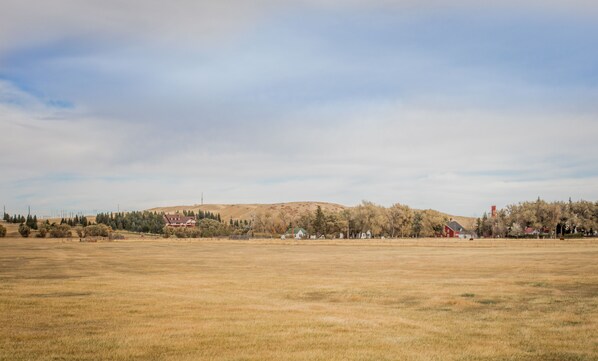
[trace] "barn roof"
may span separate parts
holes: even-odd
[[[457,231],[459,232],[466,231],[464,230],[466,229],[457,222],[452,220],[447,223],[447,226],[453,230],[453,231]]]
[[[195,217],[191,216],[184,216],[177,214],[164,214],[164,217],[168,223],[185,223],[189,221],[195,220]]]

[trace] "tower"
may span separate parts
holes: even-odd
[[[498,215],[497,214],[496,205],[492,205],[491,208],[491,217],[494,218]]]

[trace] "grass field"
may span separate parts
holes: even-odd
[[[0,360],[598,360],[598,241],[519,241],[344,241],[294,241],[132,240],[103,243],[80,243],[76,240],[0,238]]]

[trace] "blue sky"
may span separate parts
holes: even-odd
[[[365,199],[385,205],[400,202],[419,208],[433,208],[454,214],[479,215],[489,207],[542,197],[551,200],[598,199],[598,8],[588,1],[509,2],[492,7],[464,1],[443,6],[437,2],[385,1],[351,1],[227,2],[180,1],[166,6],[156,1],[115,2],[54,0],[46,9],[21,1],[7,1],[0,20],[0,130],[5,139],[0,145],[0,200],[15,213],[30,205],[44,215],[63,209],[82,210],[140,209],[162,205],[198,203],[202,192],[211,203],[242,203],[317,200],[353,205]]]

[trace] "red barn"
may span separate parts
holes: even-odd
[[[458,222],[451,220],[444,227],[444,233],[446,237],[453,238],[478,238],[475,232],[467,230],[462,226]]]

